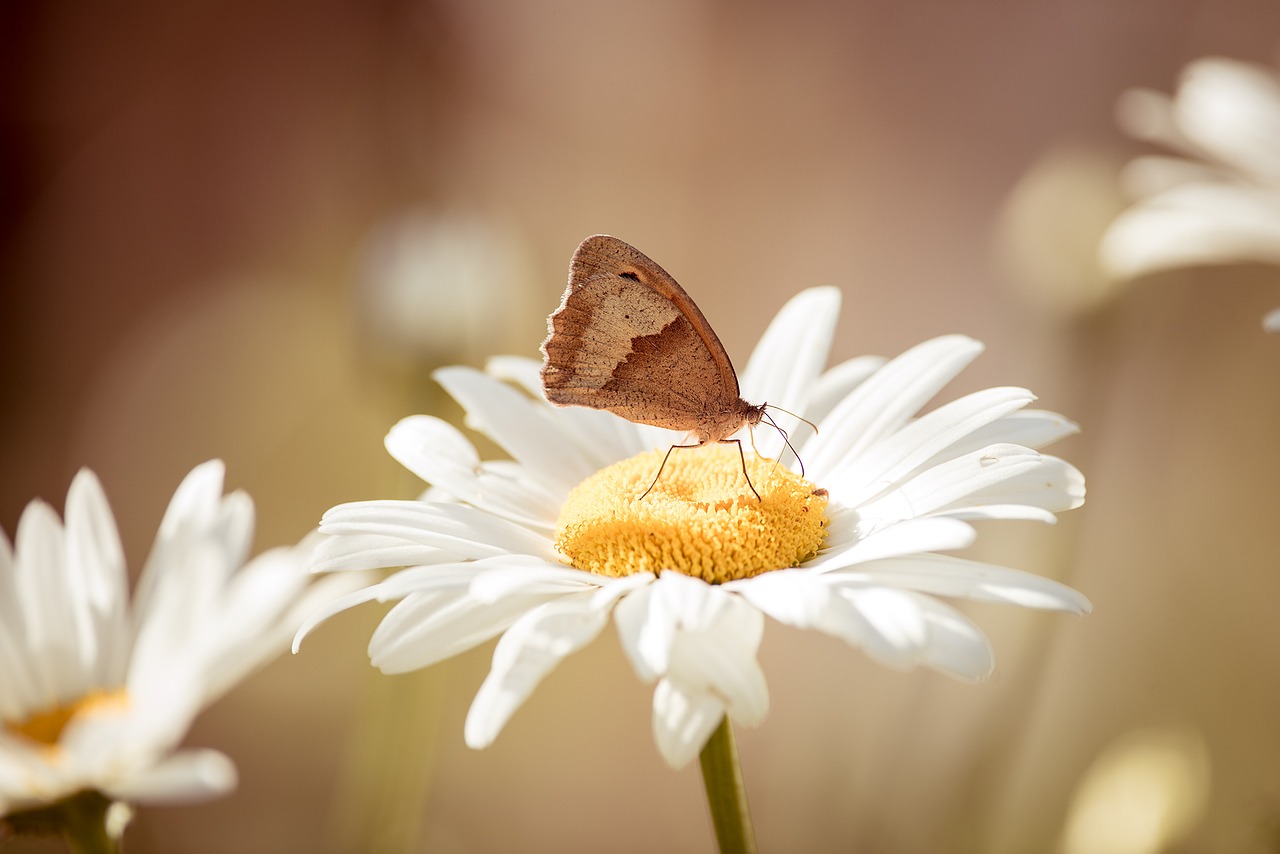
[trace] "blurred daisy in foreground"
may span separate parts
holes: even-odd
[[[223,463],[213,460],[195,468],[179,486],[169,506],[130,604],[124,559],[115,522],[98,479],[88,470],[80,471],[68,490],[65,525],[44,501],[31,501],[19,521],[14,546],[0,534],[0,813],[17,829],[57,829],[65,821],[123,814],[107,805],[187,802],[224,794],[236,786],[235,767],[225,755],[209,749],[177,749],[195,716],[253,670],[287,648],[288,639],[305,615],[350,586],[336,578],[314,585],[305,567],[310,545],[270,550],[246,563],[254,525],[252,500],[243,492],[223,496]],[[81,833],[102,834],[102,828],[81,828]],[[118,837],[122,824],[107,834]]]
[[[1119,277],[1134,277],[1169,268],[1246,261],[1280,264],[1280,75],[1274,69],[1223,58],[1204,58],[1187,65],[1175,97],[1148,90],[1127,91],[1118,104],[1119,123],[1131,136],[1165,146],[1180,156],[1144,156],[1130,162],[1122,176],[1126,191],[1139,200],[1116,219],[1101,242],[1100,257],[1103,266]],[[1280,329],[1279,309],[1269,315],[1265,323],[1270,331]]]
[[[1032,519],[1046,522],[1083,502],[1083,478],[1073,466],[1035,450],[1076,430],[1057,414],[1026,409],[1034,395],[1020,388],[996,388],[968,395],[920,416],[915,413],[982,351],[980,343],[958,335],[927,341],[893,360],[862,357],[823,372],[839,304],[838,290],[804,291],[772,323],[741,378],[745,398],[780,402],[820,424],[805,442],[794,418],[779,416],[804,462],[807,480],[778,458],[782,439],[760,429],[754,439],[764,458],[748,455],[747,468],[761,500],[746,483],[736,447],[723,445],[674,452],[646,498],[667,448],[683,437],[595,410],[553,407],[542,397],[538,361],[496,358],[485,372],[452,366],[434,376],[466,410],[469,424],[505,448],[513,460],[482,461],[463,434],[434,416],[407,417],[391,430],[385,444],[395,458],[433,487],[418,500],[352,502],[326,512],[320,529],[332,535],[316,551],[318,570],[408,567],[318,613],[297,638],[329,615],[363,602],[400,600],[377,628],[368,647],[373,664],[389,674],[425,667],[499,636],[490,671],[468,713],[464,739],[473,748],[487,747],[545,676],[564,658],[593,641],[612,621],[637,676],[655,684],[652,731],[664,760],[677,769],[697,756],[724,718],[754,726],[766,716],[769,695],[757,656],[765,618],[837,636],[895,669],[923,664],[968,681],[988,675],[994,662],[980,630],[938,595],[1083,613],[1090,605],[1070,587],[1028,573],[940,554],[974,542],[974,519]]]

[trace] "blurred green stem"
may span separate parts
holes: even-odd
[[[63,833],[71,851],[77,854],[118,854],[122,850],[121,833],[112,831],[108,814],[112,804],[107,798],[96,793],[87,793],[67,800],[63,803],[64,828]]]
[[[720,854],[755,854],[757,848],[734,738],[727,714],[701,751],[700,760],[705,788],[719,848]]]
[[[129,808],[122,804],[114,804],[110,799],[95,791],[84,791],[45,807],[13,813],[0,820],[11,834],[38,836],[53,834],[62,835],[73,854],[121,854],[123,829],[131,814]],[[0,834],[0,844],[6,839],[5,834]]]

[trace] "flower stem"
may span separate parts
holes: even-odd
[[[701,751],[700,760],[705,788],[719,848],[720,854],[755,854],[757,847],[735,742],[729,720],[726,714]]]
[[[121,836],[131,814],[130,808],[121,803],[114,803],[98,792],[86,790],[47,806],[12,813],[0,820],[0,845],[8,838],[8,834],[38,836],[55,834],[63,837],[70,851],[76,854],[121,854]]]
[[[62,811],[64,825],[62,831],[71,851],[77,854],[119,854],[122,849],[120,835],[124,827],[112,828],[109,813],[112,807],[111,801],[95,792],[81,794],[63,802]]]

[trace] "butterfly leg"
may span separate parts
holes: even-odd
[[[758,500],[762,502],[762,498],[752,483],[748,474],[745,461],[745,454],[740,439],[721,439],[720,443],[725,444],[732,443],[738,446],[743,474],[749,487]]]
[[[701,447],[701,442],[692,444],[674,445],[670,446],[666,454],[653,481],[641,496],[636,500],[641,500],[649,494],[658,481],[667,461],[674,450],[678,448],[694,448]]]

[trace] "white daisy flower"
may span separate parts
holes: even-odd
[[[440,370],[435,377],[467,410],[469,424],[507,449],[513,460],[482,461],[462,433],[438,418],[417,415],[399,422],[385,439],[391,455],[433,487],[419,501],[358,501],[325,513],[320,530],[333,535],[316,552],[318,570],[408,567],[317,614],[299,636],[330,615],[361,602],[399,600],[374,633],[369,648],[372,663],[389,674],[424,667],[499,636],[491,670],[468,713],[464,739],[473,748],[487,747],[543,678],[565,657],[593,641],[612,621],[638,677],[654,683],[653,731],[661,755],[675,768],[694,758],[725,715],[744,725],[759,725],[769,708],[765,677],[756,658],[766,618],[839,637],[895,669],[924,664],[963,679],[979,679],[992,670],[992,654],[979,629],[937,595],[1086,613],[1087,599],[1062,584],[1023,572],[940,554],[974,541],[973,519],[1033,519],[1047,522],[1083,502],[1083,478],[1072,465],[1034,450],[1077,430],[1057,414],[1025,409],[1035,398],[1023,388],[995,388],[962,397],[919,417],[916,412],[983,350],[979,342],[957,335],[927,341],[891,361],[860,357],[823,372],[840,300],[837,289],[804,291],[771,324],[741,378],[744,397],[781,403],[819,423],[817,436],[779,415],[803,461],[807,480],[778,458],[782,437],[762,430],[753,439],[764,458],[748,455],[748,470],[762,500],[745,483],[737,449],[720,445],[673,452],[649,496],[635,500],[653,481],[664,452],[683,437],[592,409],[551,407],[541,395],[538,362],[510,357],[492,360],[486,373],[459,366]]]
[[[1165,146],[1180,156],[1145,156],[1130,162],[1122,176],[1125,190],[1139,200],[1114,221],[1100,244],[1100,262],[1114,275],[1127,278],[1171,268],[1246,261],[1280,264],[1280,74],[1272,68],[1212,56],[1188,64],[1174,97],[1148,90],[1134,90],[1124,94],[1117,107],[1121,124],[1131,136]],[[1268,316],[1268,329],[1280,323],[1280,311]]]
[[[65,526],[50,506],[38,500],[27,505],[18,525],[14,546],[0,533],[0,815],[44,807],[87,789],[128,804],[191,801],[227,793],[236,783],[235,768],[225,755],[208,749],[177,750],[195,716],[256,667],[287,648],[288,640],[305,615],[340,592],[329,582],[315,586],[305,566],[312,545],[270,550],[246,563],[254,523],[252,502],[244,492],[222,495],[224,464],[213,460],[195,468],[180,485],[169,506],[130,604],[124,558],[115,522],[98,479],[88,470],[79,471],[68,491]]]

